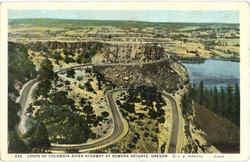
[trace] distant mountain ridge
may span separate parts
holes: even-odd
[[[233,23],[190,23],[170,22],[153,22],[141,21],[121,20],[96,20],[76,19],[62,19],[42,18],[32,18],[28,19],[9,19],[9,25],[16,25],[25,24],[41,26],[48,26],[72,24],[73,25],[93,26],[97,26],[101,25],[106,26],[125,26],[138,27],[147,25],[148,26],[155,26],[160,25],[167,26],[171,28],[175,28],[178,29],[183,27],[184,26],[192,26],[211,27],[217,25],[221,25],[227,27],[239,27],[239,24]]]

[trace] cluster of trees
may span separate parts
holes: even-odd
[[[86,142],[90,138],[95,138],[96,136],[90,129],[93,125],[97,125],[96,120],[97,122],[97,117],[94,112],[92,106],[90,102],[84,102],[88,99],[82,98],[80,104],[80,105],[75,104],[74,100],[68,97],[68,91],[51,91],[47,94],[47,98],[37,99],[33,106],[40,106],[39,112],[36,116],[36,120],[43,122],[48,128],[54,127],[52,134],[56,134],[51,136],[51,142],[60,143],[81,143]],[[64,138],[57,138],[58,135]],[[52,129],[49,130],[52,131]]]
[[[79,106],[75,105],[75,101],[69,98],[67,92],[63,91],[55,92],[55,93],[51,94],[52,101],[47,100],[39,103],[40,109],[38,114],[36,118],[44,123],[47,127],[53,129],[50,129],[51,136],[51,142],[60,143],[81,143],[86,142],[90,138],[95,138],[95,134],[91,131],[91,127],[97,119],[93,111],[93,108],[89,102],[84,105]],[[63,138],[57,138],[57,136],[61,136]],[[38,103],[34,103],[35,105]]]
[[[217,41],[215,40],[206,40],[202,41],[203,44],[205,49],[208,50],[213,49],[215,45],[216,46],[217,45]]]
[[[18,112],[21,108],[20,104],[15,103],[15,102],[10,99],[8,99],[8,152],[10,153],[27,152],[28,152],[32,149],[27,145],[23,142],[23,141],[18,135],[15,129],[20,120],[19,116],[17,114]]]
[[[73,69],[71,69],[67,71],[67,77],[72,78],[76,77],[75,76],[75,70]]]
[[[204,83],[202,80],[199,85],[200,86],[197,86],[193,85],[189,92],[184,95],[182,100],[183,110],[183,114],[186,115],[190,114],[192,111],[192,100],[197,103],[206,107],[217,114],[226,118],[230,120],[234,123],[239,126],[240,124],[240,92],[239,85],[235,83],[234,87],[231,85],[229,85],[225,88],[221,87],[223,88],[218,89],[217,87],[211,88],[209,89],[204,87]]]
[[[88,80],[85,84],[86,90],[90,92],[94,92],[92,93],[97,94],[93,87],[92,86]]]
[[[33,117],[34,116],[29,116],[29,119],[25,119],[27,120],[25,121],[31,125],[31,130],[29,130],[29,133],[25,135],[25,140],[28,141],[30,147],[34,149],[31,150],[35,150],[40,152],[47,149],[50,145],[49,137],[48,134],[47,129],[43,121]],[[52,88],[52,81],[58,79],[58,76],[53,71],[53,66],[51,62],[48,58],[45,58],[41,64],[40,69],[38,73],[38,77],[37,77],[39,82],[38,84],[38,88],[33,92],[33,96],[31,96],[35,99],[37,99],[37,103],[41,104],[43,100],[38,100],[38,97],[42,96],[41,97],[45,98],[49,97],[49,93]],[[30,105],[28,109],[27,108],[26,113],[33,114],[34,109],[34,105]]]
[[[56,51],[50,56],[51,58],[55,59],[55,60],[58,65],[60,60],[61,60],[68,64],[71,63],[77,62],[79,64],[87,63],[91,62],[91,58],[95,55],[97,51],[96,48],[89,48],[91,49],[87,49],[83,51],[79,50],[75,51],[76,50],[65,49],[61,52],[65,55],[65,58],[63,58],[60,52]],[[75,58],[74,59],[75,53],[78,53],[78,56]]]
[[[102,88],[102,84],[105,79],[104,78],[103,74],[96,72],[96,75],[98,83],[98,90],[101,90]]]
[[[79,53],[79,54],[76,61],[80,64],[84,63],[88,63],[91,62],[92,57],[97,53],[97,52],[96,48],[95,48],[91,47],[93,48],[87,49],[81,53]]]
[[[34,96],[37,100],[31,106],[29,110],[32,114],[35,109],[34,106],[39,106],[40,108],[37,113],[35,118],[42,123],[49,129],[50,133],[50,142],[59,143],[82,143],[86,142],[90,138],[96,138],[96,134],[92,132],[91,127],[95,127],[103,121],[106,120],[109,114],[107,112],[103,112],[99,117],[94,112],[93,107],[90,101],[85,97],[81,97],[78,105],[74,99],[70,98],[69,95],[70,91],[60,89],[56,89],[58,85],[66,87],[69,87],[70,83],[69,81],[64,81],[58,77],[58,76],[53,70],[52,62],[48,59],[46,59],[42,62],[41,67],[39,72],[40,74],[38,78],[39,82]],[[89,91],[95,92],[91,85],[90,80],[83,86]],[[75,70],[69,70],[66,75],[71,78],[75,78]],[[56,138],[60,136],[63,138]]]
[[[179,60],[180,60],[184,63],[199,63],[200,64],[205,62],[205,59],[201,57],[198,55],[197,56],[189,57],[181,56],[177,56]]]
[[[151,119],[156,120],[160,123],[164,123],[165,121],[165,113],[163,108],[162,107],[166,105],[166,104],[160,93],[157,90],[157,88],[149,86],[143,86],[145,85],[135,88],[129,88],[128,91],[128,97],[125,103],[121,104],[118,102],[119,103],[123,113],[126,117],[128,114],[128,113],[132,113],[135,114],[135,103],[141,103],[141,104],[146,106],[144,111],[148,110],[148,114],[147,114],[150,118]],[[137,115],[141,118],[145,117],[145,115],[143,114],[138,113]],[[156,109],[154,109],[154,101],[156,104]],[[140,97],[140,98],[137,97],[141,96]]]
[[[64,62],[68,64],[70,63],[74,63],[75,61],[72,57],[66,56],[65,57]]]
[[[61,53],[56,51],[56,53],[55,51],[53,55],[50,56],[54,59],[55,59],[57,64],[59,64],[59,61],[62,60],[63,60],[63,58],[61,54]]]
[[[63,52],[65,56],[64,61],[64,62],[68,64],[69,63],[74,63],[75,61],[73,58],[74,54],[75,56],[75,51],[73,50],[68,49],[64,49]]]
[[[96,117],[93,111],[93,109],[90,103],[86,105],[81,105],[82,107],[76,105],[74,100],[68,97],[68,92],[64,91],[58,91],[54,88],[58,80],[58,75],[53,71],[53,67],[51,63],[47,58],[42,62],[39,74],[39,81],[40,81],[36,90],[35,97],[37,99],[33,106],[40,106],[39,112],[36,117],[37,120],[43,122],[48,128],[52,125],[57,125],[57,129],[54,129],[54,134],[56,134],[55,138],[50,139],[52,142],[65,143],[81,143],[87,141],[91,137],[96,137],[90,129],[90,123],[96,120]],[[74,71],[67,72],[68,77],[74,77]],[[56,138],[57,134],[62,136],[65,138],[59,139]],[[42,96],[42,99],[38,99],[39,96]]]
[[[8,42],[8,69],[9,75],[14,78],[10,78],[9,76],[9,79],[14,79],[24,82],[30,79],[35,77],[37,73],[35,69],[35,66],[29,58],[28,52],[24,45]]]
[[[42,62],[40,65],[39,73],[38,78],[38,80],[39,82],[36,90],[34,90],[33,97],[36,99],[40,96],[47,98],[49,95],[50,90],[52,90],[52,82],[56,82],[58,79],[59,78],[57,74],[53,70],[53,65],[51,61],[46,57]]]
[[[20,120],[20,117],[18,116],[18,112],[21,111],[21,106],[20,104],[15,102],[15,98],[19,96],[19,92],[16,90],[15,85],[15,81],[21,81],[19,82],[24,83],[28,80],[32,78],[37,74],[34,65],[29,58],[27,50],[24,45],[23,45],[10,42],[8,44],[8,152],[12,153],[25,152],[29,152],[31,151],[31,147],[24,143],[17,133],[16,128]]]
[[[64,50],[63,52],[65,56],[64,62],[65,61],[66,63],[70,63],[77,62],[79,64],[87,63],[91,62],[91,58],[96,54],[97,50],[94,48],[89,48],[91,49],[87,49],[83,51],[79,50],[75,51],[71,50]],[[58,54],[53,57],[56,59],[60,59],[61,61],[61,58],[59,54]],[[78,54],[77,58],[75,59],[73,58],[75,54],[76,51]]]

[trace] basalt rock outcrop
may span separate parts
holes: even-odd
[[[47,53],[49,54],[59,50],[65,50],[70,51],[71,54],[84,57],[88,53],[92,52],[91,57],[91,63],[98,65],[99,64],[111,64],[113,65],[100,67],[96,66],[95,69],[99,72],[103,73],[104,77],[107,78],[114,83],[124,86],[137,85],[141,85],[145,84],[150,85],[155,85],[160,88],[164,89],[170,92],[173,92],[179,89],[183,88],[183,85],[188,83],[188,77],[187,72],[184,66],[180,64],[176,58],[167,54],[162,47],[156,44],[152,43],[140,43],[102,42],[98,41],[88,42],[71,42],[49,41],[37,41],[33,42],[29,42],[27,45],[30,51]]]
[[[32,51],[39,52],[43,52],[48,53],[54,50],[63,49],[69,50],[73,53],[80,51],[80,54],[84,56],[85,53],[89,51],[95,51],[98,55],[98,59],[93,58],[93,62],[96,63],[126,63],[137,62],[139,63],[144,62],[148,62],[154,60],[159,60],[162,58],[166,57],[163,48],[154,44],[150,43],[120,43],[114,42],[110,43],[102,42],[95,41],[97,42],[67,42],[51,41],[47,41],[43,42],[41,41],[38,41],[34,42],[30,42],[27,44],[28,48]],[[98,60],[100,61],[95,61]]]
[[[101,67],[103,66],[98,66],[94,67],[96,71],[101,72],[104,76],[107,79],[120,86],[127,87],[132,86],[130,85],[137,86],[146,85],[150,86],[154,86],[160,89],[166,90],[167,92],[172,93],[179,89],[182,89],[184,84],[188,84],[188,77],[187,73],[185,69],[182,65],[176,63],[171,60],[164,59],[161,61],[157,61],[157,62],[141,64],[128,66],[127,65],[109,66]],[[175,64],[175,69],[171,67],[171,64]]]

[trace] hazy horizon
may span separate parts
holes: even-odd
[[[110,10],[106,11],[96,10],[88,10],[90,11],[84,10],[85,11],[79,10],[9,10],[8,15],[9,19],[43,19],[47,18],[48,19],[56,19],[79,20],[102,20],[125,21],[136,21],[153,22],[157,22],[190,23],[234,23],[239,24],[239,12],[237,11],[183,11],[175,10],[177,11],[171,10],[157,10],[145,11],[137,10],[139,11],[131,10],[122,11]]]

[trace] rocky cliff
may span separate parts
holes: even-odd
[[[148,62],[154,60],[158,60],[162,58],[166,57],[166,55],[163,48],[154,44],[150,43],[124,43],[108,42],[110,43],[102,42],[69,42],[49,41],[36,41],[27,43],[28,48],[32,51],[39,52],[43,52],[48,53],[54,50],[65,49],[74,53],[79,53],[84,56],[85,53],[89,51],[95,51],[96,57],[92,57],[92,62],[97,63],[103,62],[104,63],[124,63],[137,62],[139,63],[144,62]]]
[[[160,89],[163,89],[171,93],[183,88],[183,85],[188,83],[188,76],[186,71],[182,71],[182,74],[179,69],[183,67],[179,64],[172,62],[171,60],[163,59],[164,60],[152,63],[148,63],[137,65],[125,66],[127,65],[111,66],[100,67],[100,66],[95,67],[95,70],[102,73],[106,79],[107,79],[118,85],[125,86],[123,87],[128,87],[131,85],[138,86],[145,85],[154,86]],[[171,68],[171,64],[176,64],[175,68]]]
[[[76,58],[76,62],[81,57],[85,59],[87,55],[89,61],[97,65],[101,63],[105,63],[120,64],[119,66],[115,65],[102,67],[96,67],[96,71],[103,73],[104,77],[117,84],[123,86],[148,84],[146,85],[155,85],[159,88],[167,90],[169,92],[173,92],[179,89],[183,88],[183,85],[188,83],[188,76],[185,67],[174,58],[164,52],[164,50],[161,46],[151,43],[132,43],[100,42],[70,42],[48,41],[36,41],[27,43],[27,46],[30,51],[43,53],[48,56],[52,54],[56,51],[61,51],[66,55],[70,55]],[[85,61],[81,63],[86,63]]]

